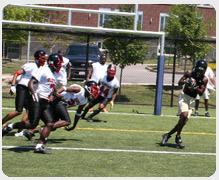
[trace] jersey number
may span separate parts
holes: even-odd
[[[76,99],[72,99],[69,101],[68,102],[69,106],[74,106],[75,104],[79,104],[80,102],[77,98]]]

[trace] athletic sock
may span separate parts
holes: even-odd
[[[13,129],[13,123],[9,123],[11,124],[8,124],[8,127],[12,129]]]
[[[36,149],[40,148],[44,145],[42,144],[37,144],[35,148]]]

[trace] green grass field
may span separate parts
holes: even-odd
[[[182,149],[177,148],[175,142],[175,135],[170,139],[165,147],[160,147],[161,135],[171,129],[178,122],[177,111],[177,107],[162,107],[162,116],[153,116],[154,106],[122,105],[115,104],[112,110],[108,109],[109,113],[102,113],[94,118],[95,122],[89,123],[84,120],[80,120],[77,127],[74,131],[68,132],[61,128],[51,133],[48,142],[45,146],[53,154],[47,155],[33,153],[33,148],[36,144],[39,138],[39,134],[36,134],[34,142],[27,141],[26,137],[14,137],[15,130],[6,135],[2,140],[2,169],[6,176],[13,177],[208,177],[214,175],[216,168],[216,109],[210,109],[211,118],[206,118],[203,116],[196,117],[192,116],[183,130],[182,139],[186,147]],[[2,117],[14,109],[14,100],[2,98]],[[75,107],[68,110],[73,120]],[[15,122],[20,121],[21,116],[14,118],[11,122]],[[204,109],[200,109],[200,114],[204,114]]]

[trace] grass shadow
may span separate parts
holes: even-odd
[[[27,152],[32,151],[34,150],[34,146],[21,146],[19,147],[18,145],[18,147],[6,149],[3,148],[2,150],[12,151],[16,153],[23,153]]]

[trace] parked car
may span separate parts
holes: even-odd
[[[66,52],[65,57],[68,58],[71,64],[71,79],[76,80],[84,80],[85,78],[86,72],[85,74],[86,68],[86,61],[87,45],[85,44],[72,44],[67,48]],[[88,64],[87,71],[88,71],[92,63],[101,61],[100,60],[100,57],[101,53],[98,46],[94,44],[90,44],[89,47],[89,51]]]

